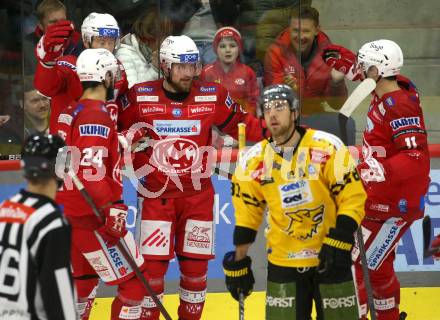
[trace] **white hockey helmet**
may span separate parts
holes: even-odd
[[[92,82],[100,82],[104,81],[108,72],[110,72],[114,80],[116,78],[119,71],[119,67],[118,62],[114,55],[108,50],[103,48],[98,49],[85,49],[79,56],[76,65],[77,69],[77,73],[81,82],[89,81]]]
[[[365,43],[358,52],[357,59],[357,67],[366,72],[372,66],[377,67],[380,76],[385,77],[394,76],[400,74],[400,70],[403,65],[403,54],[401,48],[394,41],[383,39]]]
[[[172,63],[189,63],[196,64],[197,67],[199,67],[200,59],[199,51],[195,43],[192,39],[184,35],[179,36],[169,36],[165,38],[161,45],[160,50],[160,62],[166,64],[167,69],[171,69]]]
[[[112,15],[108,14],[103,14],[92,12],[85,18],[82,24],[81,29],[82,37],[84,42],[92,43],[92,37],[104,37],[115,38],[115,48],[119,46],[120,30],[118,24],[116,20]]]

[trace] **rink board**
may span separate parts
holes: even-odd
[[[235,221],[233,207],[231,202],[230,189],[230,181],[222,177],[214,175],[212,179],[216,193],[214,205],[214,218],[216,222],[216,242],[215,249],[216,258],[209,263],[208,279],[223,279],[223,274],[221,260],[225,253],[233,248],[232,241],[232,234]],[[398,245],[395,266],[396,272],[427,271],[440,271],[440,262],[434,262],[432,258],[424,259],[422,257],[423,240],[422,233],[421,220],[414,222],[409,231],[405,233]],[[432,222],[432,235],[440,233],[440,170],[433,169],[430,174],[431,178],[431,183],[426,199],[426,214],[430,214]],[[128,179],[124,179],[124,200],[129,207],[129,214],[127,218],[127,225],[130,231],[134,231],[135,221],[135,217],[137,214],[137,207],[136,192],[135,188]],[[4,199],[16,193],[24,185],[16,184],[2,184],[0,187],[0,199]],[[167,280],[178,280],[179,276],[176,263],[172,261],[166,277]]]
[[[440,288],[401,288],[401,309],[409,314],[407,319],[422,320],[436,320],[440,319],[440,305],[438,299],[440,295]],[[227,293],[208,293],[205,306],[203,313],[202,320],[226,320],[224,319],[233,320],[238,319],[238,303]],[[264,320],[265,292],[254,292],[245,302],[245,319],[254,320]],[[94,320],[109,319],[112,298],[99,298],[95,303],[90,319]],[[166,295],[164,299],[164,303],[167,310],[173,319],[177,319],[178,295]]]

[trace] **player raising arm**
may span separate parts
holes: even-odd
[[[368,266],[373,289],[374,302],[378,320],[394,320],[399,318],[400,286],[394,270],[395,248],[402,236],[414,221],[424,216],[424,198],[429,186],[430,160],[423,114],[417,90],[411,81],[399,74],[403,64],[403,54],[399,45],[392,41],[383,39],[366,43],[359,49],[357,57],[347,49],[340,46],[332,46],[325,51],[323,57],[329,65],[347,74],[350,79],[372,78],[377,84],[372,98],[367,116],[367,125],[363,134],[362,161],[358,167],[367,195],[365,207],[366,216],[362,223]],[[354,254],[358,295],[361,303],[362,319],[366,319],[367,309],[367,296],[363,280],[358,250]]]
[[[63,56],[63,52],[73,31],[73,24],[69,21],[63,20],[49,26],[47,31],[42,37],[37,45],[35,51],[38,61],[34,82],[35,88],[41,92],[45,96],[51,97],[51,110],[49,127],[50,133],[57,133],[53,131],[57,121],[59,113],[73,101],[77,101],[82,94],[82,88],[76,72],[76,56],[72,55]],[[81,31],[84,48],[104,48],[112,52],[118,44],[119,40],[120,32],[117,22],[114,17],[108,14],[91,13],[85,18],[81,27]],[[118,74],[120,78],[116,86],[119,92],[115,92],[115,96],[126,90],[127,84],[121,64],[120,67],[122,71]]]

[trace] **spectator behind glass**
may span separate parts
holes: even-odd
[[[25,138],[32,134],[39,133],[43,134],[47,132],[49,121],[50,104],[50,100],[46,97],[39,93],[33,86],[33,77],[26,77],[24,81],[23,110],[24,108],[24,122]]]
[[[320,30],[319,19],[319,13],[314,7],[301,7],[300,11],[294,10],[291,17],[290,26],[281,33],[269,48],[265,58],[264,69],[264,85],[279,84],[287,84],[300,93],[302,100],[302,114],[307,115],[325,111],[325,105],[329,105],[334,109],[339,109],[347,97],[347,89],[345,85],[343,74],[334,71],[324,63],[321,54],[324,48],[331,43],[329,37]]]
[[[199,8],[187,22],[182,32],[182,34],[187,36],[194,40],[199,51],[202,64],[203,65],[215,62],[216,56],[212,46],[217,27],[212,12],[211,6],[209,0],[201,0]]]
[[[137,83],[159,79],[158,56],[158,45],[162,42],[163,38],[171,33],[171,25],[168,18],[164,17],[158,20],[159,13],[157,7],[153,6],[145,11],[142,15],[137,18],[132,27],[132,33],[129,33],[121,39],[121,43],[115,54],[116,58],[123,64],[127,76],[129,89]]]
[[[212,64],[206,65],[203,69],[200,77],[202,81],[210,81],[222,84],[229,92],[232,98],[242,106],[246,112],[256,115],[256,102],[259,95],[259,90],[255,73],[251,68],[240,62],[240,54],[243,49],[242,41],[240,33],[234,27],[225,27],[219,29],[216,33],[214,38],[213,47],[217,55],[217,60]]]
[[[37,6],[36,13],[38,23],[34,32],[27,34],[24,38],[23,45],[24,67],[24,71],[25,75],[30,75],[35,73],[36,65],[37,61],[34,52],[34,50],[39,40],[46,30],[48,26],[62,20],[66,20],[66,9],[63,3],[58,0],[44,0]],[[69,40],[69,44],[66,47],[64,54],[67,55],[72,54],[77,56],[82,49],[80,42],[81,37],[79,33],[75,31]]]

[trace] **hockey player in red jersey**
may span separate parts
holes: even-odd
[[[342,47],[333,46],[322,55],[327,63],[338,70],[348,74],[350,78],[373,78],[377,83],[367,116],[367,125],[363,135],[362,162],[357,166],[367,193],[367,200],[365,206],[366,217],[361,224],[374,299],[375,310],[378,320],[399,320],[400,286],[393,267],[396,247],[400,238],[415,220],[420,219],[424,213],[424,198],[429,186],[430,160],[423,114],[416,88],[408,79],[400,75],[400,70],[403,65],[403,55],[401,49],[395,42],[388,40],[377,40],[363,45],[357,54],[357,62],[351,66],[350,61],[354,61],[354,54]],[[363,280],[359,252],[356,248],[353,252],[358,293],[361,307],[361,319],[366,319],[367,309],[367,296]]]
[[[152,147],[143,152],[138,152],[134,161],[134,167],[145,179],[138,189],[141,199],[142,222],[140,232],[140,247],[145,259],[152,286],[158,294],[162,295],[164,288],[164,277],[170,260],[176,252],[181,273],[180,284],[180,305],[178,309],[179,319],[186,320],[200,319],[205,301],[208,260],[214,257],[214,234],[213,209],[214,191],[210,178],[211,165],[209,156],[212,126],[216,126],[222,131],[237,138],[237,124],[242,121],[248,124],[249,140],[262,140],[260,121],[249,114],[242,112],[240,105],[234,102],[224,87],[212,82],[201,83],[193,78],[200,73],[199,53],[194,42],[187,36],[169,36],[163,42],[160,49],[161,68],[164,75],[164,79],[136,84],[129,91],[129,104],[120,115],[119,120],[123,128],[127,129],[134,125],[147,124],[149,136],[153,139]],[[144,299],[142,319],[159,319],[159,311],[149,296]]]
[[[60,113],[56,130],[65,140],[70,149],[71,167],[76,173],[95,203],[105,216],[105,223],[102,225],[78,190],[66,179],[62,190],[57,194],[57,201],[64,206],[65,214],[72,227],[72,268],[78,295],[78,312],[82,319],[87,319],[90,311],[87,307],[88,299],[99,279],[110,285],[118,285],[118,294],[112,304],[111,319],[138,319],[141,312],[141,305],[145,292],[140,282],[135,276],[133,271],[115,244],[122,239],[130,251],[138,266],[143,267],[144,261],[135,244],[132,234],[125,229],[127,208],[122,201],[122,184],[120,172],[121,156],[117,131],[105,104],[113,89],[115,75],[119,71],[118,62],[111,52],[105,49],[85,49],[78,58],[76,68],[83,90],[83,94],[78,102],[68,107]]]
[[[69,21],[64,20],[56,23],[46,32],[37,45],[35,52],[38,60],[34,83],[36,89],[46,96],[51,97],[51,109],[49,130],[52,134],[57,121],[59,113],[73,101],[76,101],[82,94],[82,89],[81,84],[76,73],[76,61],[77,57],[72,55],[63,56],[64,47],[68,44],[68,39],[73,31],[73,24]],[[105,48],[112,52],[118,44],[120,35],[120,31],[117,22],[114,17],[109,14],[90,13],[84,20],[81,29],[83,43],[85,48]],[[123,93],[127,90],[128,85],[122,65],[120,64],[121,72],[119,72],[120,78],[115,86],[115,98],[119,93]]]

